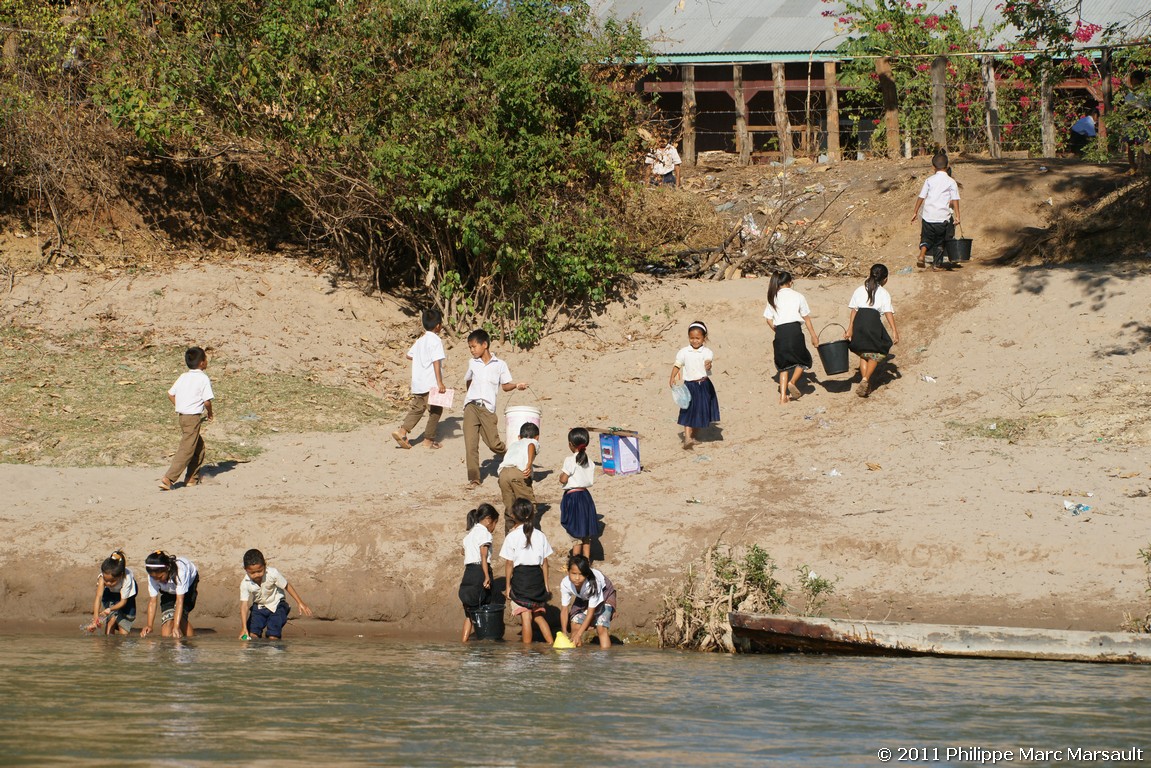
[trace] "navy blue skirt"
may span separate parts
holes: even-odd
[[[685,381],[686,385],[691,394],[691,401],[688,408],[680,410],[677,423],[682,426],[696,428],[707,427],[712,423],[720,420],[720,413],[717,395],[709,377],[699,381]]]
[[[564,492],[560,506],[560,519],[561,525],[568,534],[576,539],[590,538],[598,536],[598,520],[596,506],[588,489],[573,489]]]

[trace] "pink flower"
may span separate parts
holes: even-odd
[[[938,16],[934,15],[926,17],[924,24],[928,29],[935,29],[938,25],[939,21]]]
[[[1020,96],[1020,105],[1024,110],[1029,109],[1032,103],[1030,97],[1026,96]]]
[[[889,31],[892,27],[891,23],[886,22],[882,22],[876,26],[876,31],[881,33],[885,33]]]
[[[927,71],[931,66],[927,63],[921,63],[915,66],[916,71],[921,71],[919,72]]]
[[[1026,62],[1026,57],[1021,54],[1016,54],[1010,59],[1015,66],[1020,67],[1024,66]]]
[[[1086,56],[1080,55],[1075,57],[1075,61],[1082,69],[1087,70],[1091,69],[1092,65],[1090,60]]]

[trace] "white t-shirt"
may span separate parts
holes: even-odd
[[[517,438],[509,444],[505,453],[503,461],[499,465],[498,469],[501,470],[508,467],[514,467],[521,470],[528,470],[528,462],[529,446],[535,446],[537,456],[539,451],[539,444],[538,440],[531,438]]]
[[[568,481],[563,485],[564,490],[578,488],[589,488],[593,485],[595,476],[595,466],[589,455],[587,466],[583,467],[577,463],[575,453],[564,459],[562,472],[568,475]]]
[[[801,322],[803,318],[810,315],[810,309],[803,295],[789,287],[779,289],[775,299],[776,307],[772,307],[770,303],[766,305],[763,316],[777,325],[793,322]]]
[[[682,372],[684,381],[692,381],[708,377],[706,364],[714,359],[713,352],[705,346],[695,349],[689,345],[682,348],[677,354],[675,364]]]
[[[647,156],[645,160],[647,164],[652,166],[652,174],[662,176],[674,171],[675,167],[683,162],[675,146],[669,143],[666,147],[653,149]]]
[[[513,379],[505,362],[493,355],[488,362],[484,363],[482,359],[473,357],[470,362],[464,379],[469,384],[464,403],[479,401],[490,411],[494,413],[497,394],[503,384],[511,383]]]
[[[179,595],[187,594],[198,573],[194,564],[188,559],[181,557],[176,557],[177,573],[175,579],[164,582],[157,581],[149,572],[149,597],[158,597],[161,592]]]
[[[125,569],[125,572],[118,582],[110,586],[105,587],[114,592],[118,591],[121,600],[125,600],[129,599],[137,594],[138,588],[131,569]]]
[[[282,600],[286,599],[285,589],[288,583],[287,579],[276,568],[266,567],[265,575],[261,583],[257,584],[246,574],[240,586],[240,601],[253,603],[253,607],[262,606],[274,612]]]
[[[538,529],[533,530],[529,547],[521,524],[506,535],[500,553],[502,559],[512,561],[514,566],[529,565],[541,565],[547,557],[553,554],[553,550],[546,536]]]
[[[489,545],[488,560],[490,564],[490,550],[493,540],[492,533],[483,525],[478,523],[469,530],[463,540],[464,558],[465,564],[480,564],[482,560],[482,546]],[[533,532],[533,544],[535,537]]]
[[[957,183],[944,169],[936,172],[924,182],[919,197],[923,202],[921,210],[922,219],[927,222],[936,223],[946,222],[951,218],[952,212],[950,201],[960,199]]]
[[[570,606],[577,598],[587,601],[589,612],[593,610],[604,601],[604,595],[606,587],[606,581],[604,575],[599,570],[592,568],[592,574],[598,586],[597,594],[593,596],[590,595],[591,582],[586,580],[577,592],[574,587],[569,576],[565,576],[560,585],[561,601],[561,606]]]
[[[889,292],[882,286],[877,286],[874,296],[874,303],[869,305],[868,301],[867,290],[866,286],[861,286],[854,291],[848,306],[852,309],[869,308],[877,310],[882,314],[890,313],[894,313]]]
[[[213,400],[214,396],[209,378],[203,370],[195,369],[186,372],[179,377],[167,393],[175,398],[175,409],[178,414],[187,415],[198,415],[204,413],[206,401]]]
[[[429,393],[432,388],[438,388],[433,363],[444,360],[446,357],[441,339],[433,331],[428,331],[414,343],[408,352],[408,356],[412,359],[411,392],[418,395]]]

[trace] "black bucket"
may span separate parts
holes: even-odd
[[[505,626],[503,617],[505,604],[482,605],[471,613],[471,618],[475,632],[476,639],[503,640]]]
[[[948,259],[952,262],[970,261],[971,256],[973,238],[962,238],[962,237],[945,241],[944,247]]]
[[[835,375],[845,373],[850,369],[849,356],[849,343],[845,338],[834,341],[817,344],[817,350],[826,375]],[[820,333],[820,337],[827,328],[834,325],[843,329],[840,324],[829,324]]]

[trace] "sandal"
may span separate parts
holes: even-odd
[[[162,491],[168,491],[172,490],[172,485],[170,481],[165,477],[159,481],[158,486]]]
[[[411,445],[407,438],[406,434],[398,430],[391,435],[396,442],[399,448],[406,449],[410,449]]]
[[[201,481],[200,475],[194,475],[186,479],[184,483],[185,487],[194,486],[199,485]]]
[[[438,449],[442,447],[441,443],[436,441],[424,439],[422,443],[425,447],[432,449]]]
[[[479,481],[471,481],[465,486],[465,490],[470,491],[480,488],[481,484]]]

